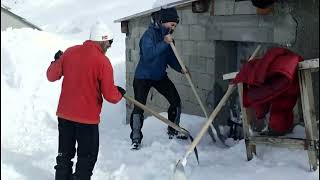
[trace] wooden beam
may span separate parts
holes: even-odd
[[[239,72],[231,72],[233,73],[224,74],[223,76],[223,80],[225,80],[234,79],[238,73]]]
[[[317,59],[312,59],[300,62],[299,65],[299,70],[308,69],[312,69],[319,68],[319,58],[315,58]]]
[[[210,15],[213,16],[214,16],[215,11],[214,13],[215,0],[211,0],[211,6]]]
[[[300,149],[304,150],[309,149],[309,144],[306,139],[298,138],[280,137],[259,136],[257,136],[249,137],[250,143],[255,144],[264,144],[276,146],[280,147],[293,148]]]
[[[195,13],[203,13],[207,11],[208,11],[209,7],[209,3],[208,0],[201,0],[193,2],[192,3],[192,12]]]
[[[251,143],[250,138],[252,136],[251,123],[253,120],[252,112],[250,108],[248,109],[243,106],[243,85],[242,83],[238,83],[238,92],[240,104],[242,116],[242,123],[244,134],[245,143],[246,147],[247,159],[249,162],[252,158],[253,160],[253,154],[256,154],[256,147],[255,145]]]
[[[121,32],[123,33],[127,33],[125,34],[129,33],[128,21],[122,21],[121,24]]]
[[[313,141],[319,140],[318,139],[318,130],[316,122],[316,115],[315,111],[314,100],[312,82],[311,69],[303,69],[298,72],[299,77],[299,81],[302,107],[303,113],[303,117],[305,125],[306,140],[307,139]],[[310,150],[309,148],[308,153],[310,168],[310,170],[315,171],[317,168],[317,151],[315,150]]]
[[[319,58],[315,58],[317,59],[312,59],[303,61],[298,64],[299,68],[299,70],[308,69],[318,69],[319,67]],[[225,80],[234,79],[238,73],[239,72],[233,72],[229,73],[223,75],[223,80]]]

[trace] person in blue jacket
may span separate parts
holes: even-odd
[[[179,21],[179,17],[175,8],[169,8],[167,9],[161,9],[157,14],[153,14],[153,20],[141,38],[139,43],[140,51],[140,59],[135,71],[134,82],[133,80],[134,95],[136,100],[145,105],[149,91],[152,87],[154,88],[167,99],[170,104],[168,111],[168,119],[178,125],[180,121],[181,107],[181,102],[180,97],[172,81],[168,78],[166,70],[168,66],[169,66],[179,73],[188,73],[183,71],[170,45],[173,40],[172,34]],[[144,117],[143,115],[144,111],[135,105],[130,118],[130,122],[131,132],[130,137],[132,141],[132,149],[139,149],[143,135],[141,131],[143,124]],[[170,139],[177,135],[177,138],[186,139],[186,137],[179,133],[174,129],[168,126],[168,134]]]

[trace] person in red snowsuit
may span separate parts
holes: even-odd
[[[107,26],[99,22],[92,26],[90,34],[90,40],[85,41],[82,45],[77,45],[69,48],[63,53],[59,50],[55,55],[55,61],[51,62],[47,70],[47,79],[51,82],[58,80],[63,76],[62,87],[58,106],[56,114],[58,118],[59,141],[58,154],[56,158],[55,175],[55,180],[90,180],[94,166],[97,160],[99,145],[99,132],[98,127],[100,120],[100,114],[102,106],[103,98],[109,102],[114,104],[120,101],[125,93],[124,89],[114,85],[113,70],[112,66],[109,60],[105,55],[108,48],[110,48],[113,41],[113,37],[112,33]],[[73,164],[72,160],[77,152],[77,162],[74,175],[72,170]],[[75,147],[77,141],[77,149]]]

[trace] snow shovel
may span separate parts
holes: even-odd
[[[173,176],[173,180],[187,180],[184,169],[185,164],[186,166],[188,156],[189,156],[192,151],[193,148],[198,144],[200,140],[211,124],[221,109],[226,103],[228,99],[236,87],[236,85],[234,84],[230,84],[226,92],[214,110],[205,124],[200,131],[184,156],[183,159],[178,160],[178,161],[175,167]],[[259,44],[251,56],[248,61],[252,60],[255,57],[261,46]]]
[[[194,147],[198,144],[200,140],[209,127],[210,125],[213,121],[222,107],[226,104],[227,100],[231,94],[234,90],[235,89],[235,85],[231,84],[233,85],[229,85],[227,91],[220,101],[219,103],[212,113],[207,121],[198,134],[195,139],[192,143],[187,152],[182,159],[178,161],[174,170],[174,173],[173,180],[186,180],[184,169],[185,164],[186,166],[187,158],[192,151]]]
[[[139,102],[133,98],[125,94],[122,96],[127,100],[133,103],[140,108],[150,113],[163,122],[171,127],[187,136],[190,139],[191,143],[195,140],[193,138],[190,134],[190,132],[183,128],[182,128],[169,120],[166,118],[162,116],[158,113],[147,107]],[[194,145],[194,152],[198,163],[199,163],[198,154],[197,148]]]
[[[190,75],[189,73],[191,72],[189,72],[185,74],[188,81],[197,100],[200,105],[201,108],[204,114],[206,119],[208,119],[208,115],[206,110],[195,88]],[[208,132],[211,137],[215,143],[217,141],[221,144],[225,146],[227,146],[224,141],[218,135],[216,130],[212,124],[211,123]],[[170,45],[179,63],[183,70],[183,71],[187,72],[186,67],[180,57],[172,41],[170,44]]]

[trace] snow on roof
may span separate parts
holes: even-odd
[[[125,17],[118,19],[114,21],[116,23],[124,21],[127,21],[134,18],[141,17],[149,15],[154,12],[158,11],[162,8],[166,8],[175,7],[181,7],[186,6],[193,2],[197,1],[199,0],[177,0],[179,1],[174,1],[166,4],[160,5],[162,6],[155,7],[149,10],[148,10],[138,13]]]
[[[7,6],[6,6],[3,4],[1,4],[1,12],[2,10],[6,12],[12,16],[13,16],[27,24],[31,27],[41,31],[43,30],[39,27],[28,21],[24,18],[16,14],[9,10],[11,9],[11,8]]]
[[[5,9],[10,10],[10,7],[7,6],[3,4],[1,4],[1,7]]]

